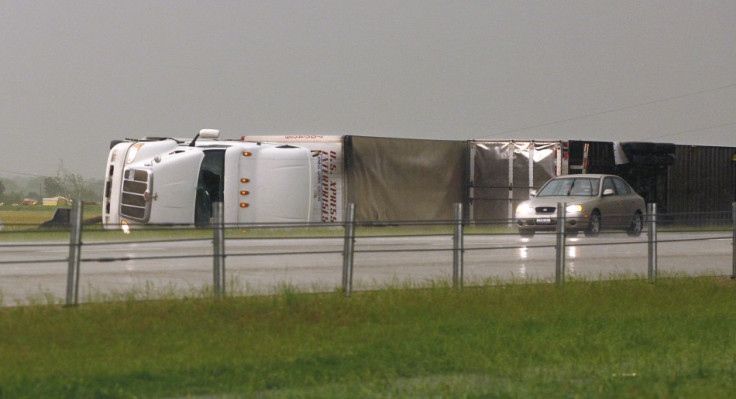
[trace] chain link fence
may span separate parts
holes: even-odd
[[[348,297],[356,290],[377,289],[393,286],[414,288],[445,284],[459,290],[467,286],[514,282],[547,282],[562,285],[567,279],[579,277],[596,279],[641,277],[654,284],[661,272],[727,276],[736,277],[736,227],[736,202],[730,211],[699,214],[658,214],[653,203],[648,206],[645,233],[639,238],[604,230],[597,238],[582,238],[564,231],[564,211],[557,216],[557,230],[530,238],[520,237],[510,219],[464,221],[462,205],[454,204],[454,219],[439,221],[403,221],[387,223],[355,223],[355,205],[347,204],[343,222],[310,224],[300,223],[281,223],[228,226],[222,222],[222,205],[215,206],[213,223],[206,229],[172,225],[110,230],[84,225],[81,202],[74,201],[71,212],[70,227],[43,230],[7,229],[0,231],[0,302],[14,301],[20,304],[29,287],[35,287],[46,302],[56,302],[60,296],[67,307],[80,304],[80,287],[88,291],[81,302],[92,302],[114,297],[104,292],[115,292],[125,299],[126,292],[157,287],[195,295],[227,296],[268,293],[268,288],[297,289],[316,292],[339,291]]]

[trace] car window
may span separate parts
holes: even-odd
[[[570,189],[574,180],[572,179],[555,179],[550,181],[539,191],[538,195],[539,197],[552,196],[566,196]]]
[[[598,189],[599,179],[591,178],[563,178],[561,179],[554,179],[548,182],[539,192],[537,196],[539,197],[556,196],[598,196]]]
[[[617,179],[613,179],[617,192],[621,195],[630,194],[630,189],[627,183],[626,183],[621,179],[615,178]]]
[[[598,180],[585,178],[586,179],[576,179],[570,191],[569,196],[597,196],[598,186]]]
[[[609,177],[606,177],[604,180],[603,184],[603,188],[604,192],[606,189],[612,189],[616,194],[616,188],[614,184],[613,179]]]

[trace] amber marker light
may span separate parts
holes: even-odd
[[[252,153],[247,151],[246,151],[242,153],[243,156],[248,157],[252,155]]]
[[[241,193],[240,194],[244,196],[249,194],[249,191],[243,190],[239,192]]]
[[[249,206],[249,204],[247,203],[240,203],[240,207],[243,208],[245,208]]]
[[[250,180],[247,178],[242,178],[240,179],[241,183],[248,183]]]

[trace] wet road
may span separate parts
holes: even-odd
[[[83,246],[80,280],[80,301],[101,300],[110,295],[136,292],[138,296],[196,293],[204,286],[212,284],[212,240],[197,241],[114,244],[88,243]],[[343,238],[317,239],[279,239],[227,240],[226,276],[229,282],[228,290],[244,294],[269,293],[288,285],[307,291],[331,291],[341,288]],[[451,236],[358,238],[355,244],[353,290],[385,287],[389,285],[425,285],[432,282],[451,282],[453,259]],[[539,234],[531,239],[505,235],[466,235],[464,239],[464,284],[468,286],[508,280],[555,281],[555,236]],[[0,262],[19,261],[28,263],[0,264],[0,298],[5,305],[39,302],[62,301],[66,294],[68,248],[65,244],[27,243],[0,243]],[[566,250],[566,276],[602,279],[647,275],[647,235],[635,239],[616,233],[593,238],[568,238]],[[732,241],[730,233],[660,233],[658,237],[658,269],[660,274],[683,273],[694,275],[732,275]]]

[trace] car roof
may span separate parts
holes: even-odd
[[[570,174],[566,175],[563,175],[554,177],[555,179],[568,178],[590,178],[613,177],[619,177],[619,176],[607,174]]]

